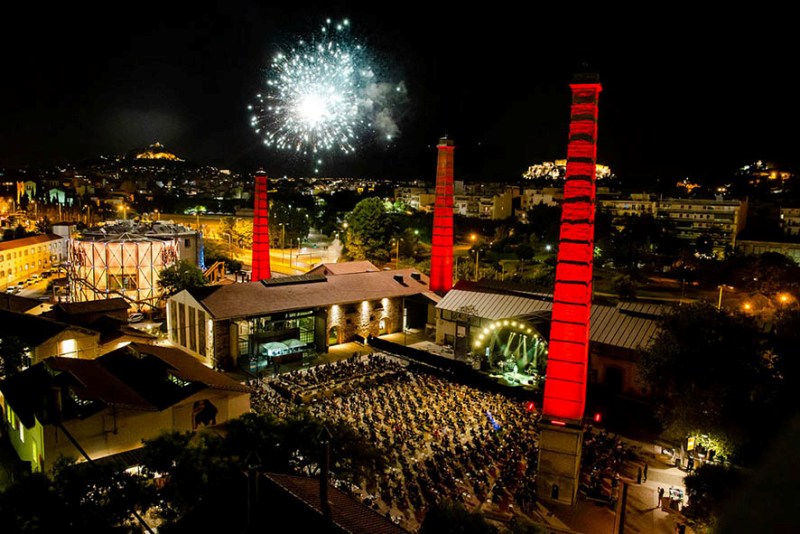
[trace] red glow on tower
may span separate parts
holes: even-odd
[[[589,75],[570,85],[572,92],[571,117],[563,202],[553,301],[551,331],[544,396],[543,413],[550,417],[580,421],[584,413],[588,360],[594,240],[596,154],[598,103],[601,87],[597,75]]]
[[[432,240],[430,289],[435,292],[444,293],[451,289],[453,280],[453,210],[454,188],[453,182],[454,170],[454,142],[446,138],[442,138],[437,146],[438,152],[436,187]]]
[[[251,281],[257,281],[271,278],[268,215],[267,182],[267,176],[265,172],[261,170],[255,174],[255,189],[252,256],[252,270]]]

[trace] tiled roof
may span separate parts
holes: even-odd
[[[268,284],[253,282],[214,287],[212,292],[208,287],[188,290],[189,294],[201,303],[215,319],[266,315],[272,313],[298,310],[389,298],[428,293],[428,277],[415,269],[402,269],[326,276],[323,280],[317,276],[304,275],[308,278],[297,283]]]
[[[77,314],[94,313],[121,310],[123,309],[127,310],[130,306],[126,300],[120,297],[113,297],[115,298],[101,299],[81,302],[67,303],[58,303],[55,307],[67,314]]]
[[[229,377],[202,364],[198,360],[177,348],[135,342],[128,345],[128,348],[142,354],[150,355],[160,359],[169,365],[175,376],[184,380],[201,383],[209,388],[244,392],[248,392],[249,388]]]
[[[13,336],[18,338],[30,346],[36,347],[67,329],[85,330],[62,322],[40,316],[31,315],[12,311],[0,310],[0,336]]]
[[[16,312],[23,313],[42,304],[43,303],[37,300],[7,293],[4,293],[0,295],[0,310],[12,311]]]
[[[42,234],[33,236],[5,241],[0,241],[0,252],[8,250],[12,250],[17,248],[39,244],[52,242],[53,241],[64,240],[67,238],[54,234]]]
[[[8,402],[26,426],[32,427],[35,415],[40,421],[48,422],[53,413],[53,387],[69,388],[76,396],[62,395],[62,420],[89,416],[106,406],[115,405],[137,410],[156,411],[163,410],[207,388],[247,393],[248,388],[223,374],[204,366],[190,355],[178,349],[138,343],[131,344],[93,360],[59,357],[52,357],[0,383],[0,389]],[[171,379],[171,375],[187,383],[182,385]]]

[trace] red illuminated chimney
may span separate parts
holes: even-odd
[[[252,270],[251,281],[258,281],[271,278],[270,259],[269,230],[268,221],[267,174],[262,170],[258,170],[255,176],[255,188],[252,255]]]
[[[446,138],[440,139],[438,146],[438,155],[432,242],[430,288],[433,292],[445,293],[451,289],[453,278],[453,207],[454,187],[453,183],[454,167],[454,142]]]
[[[596,156],[598,101],[601,86],[597,74],[577,75],[571,84],[572,100],[566,172],[555,280],[542,414],[540,423],[539,458],[536,480],[538,496],[542,499],[569,505],[575,504],[579,487],[583,439],[583,419],[585,407],[592,286],[594,235]]]
[[[570,86],[572,91],[571,117],[559,243],[555,276],[551,329],[544,395],[543,412],[546,417],[576,421],[582,420],[585,406],[592,285],[594,238],[596,151],[598,102],[601,86],[597,74],[583,74],[576,77]]]

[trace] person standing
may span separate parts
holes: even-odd
[[[642,478],[643,474],[642,469],[641,467],[638,468],[637,477],[637,484],[641,484],[642,482]]]
[[[647,480],[648,470],[648,465],[649,464],[645,463],[643,473],[643,479],[646,483]]]
[[[658,490],[658,506],[661,507],[662,507],[664,492],[665,491],[663,487],[659,487]]]

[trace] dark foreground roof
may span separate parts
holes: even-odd
[[[34,416],[44,423],[53,422],[58,415],[57,406],[59,406],[61,421],[91,416],[109,405],[144,411],[158,411],[163,410],[204,389],[215,389],[247,393],[247,387],[224,375],[204,366],[191,356],[175,348],[132,343],[94,360],[58,357],[52,357],[0,383],[0,388],[9,404],[28,428],[34,425]],[[53,391],[60,391],[57,398]]]
[[[328,499],[331,510],[331,522],[342,532],[356,534],[407,534],[408,532],[365,504],[329,485],[328,492]],[[311,513],[323,516],[320,497],[320,482],[316,479],[290,475],[270,473],[264,476],[296,499],[311,509]]]
[[[0,310],[10,311],[23,313],[44,303],[39,300],[6,293],[0,294]]]
[[[31,347],[36,347],[67,329],[81,330],[87,333],[93,333],[92,331],[73,326],[62,322],[40,316],[32,315],[10,311],[0,310],[0,337],[10,336],[18,338]]]

